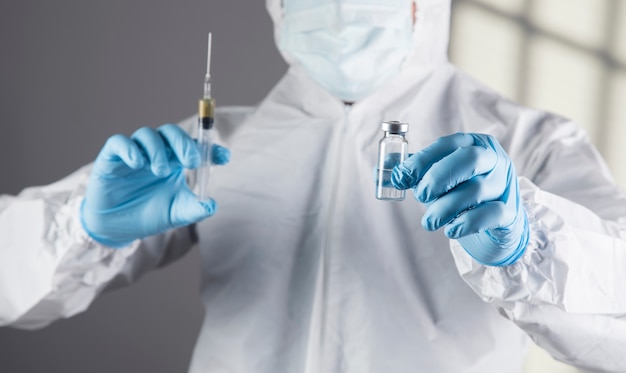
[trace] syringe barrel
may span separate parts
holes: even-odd
[[[211,171],[211,155],[212,141],[211,134],[214,122],[215,106],[215,100],[210,98],[199,99],[198,114],[198,135],[197,140],[199,149],[201,153],[201,164],[196,171],[198,187],[198,195],[201,200],[205,200],[209,198],[208,191],[208,184]]]
[[[196,178],[198,186],[198,195],[201,200],[206,200],[209,198],[208,185],[211,172],[211,168],[212,164],[211,160],[212,140],[212,131],[210,128],[206,128],[202,120],[204,118],[199,118],[198,129],[198,136],[197,140],[199,149],[201,154],[201,164],[196,170]]]

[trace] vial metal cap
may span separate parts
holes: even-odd
[[[381,130],[387,132],[394,134],[403,134],[407,132],[408,132],[409,127],[409,123],[404,123],[397,121],[387,121],[381,123]]]

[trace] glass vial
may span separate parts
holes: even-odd
[[[391,185],[391,176],[393,168],[404,161],[407,156],[408,143],[405,136],[409,126],[408,123],[403,123],[396,121],[381,122],[381,129],[385,133],[379,143],[376,188],[376,198],[380,200],[401,201],[405,198],[405,191],[396,189]]]

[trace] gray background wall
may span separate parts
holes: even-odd
[[[94,159],[106,138],[115,133],[130,134],[140,126],[156,126],[168,122],[175,122],[194,113],[201,92],[205,63],[206,33],[214,32],[213,67],[213,89],[219,105],[254,104],[261,100],[287,68],[274,46],[271,21],[264,8],[264,1],[234,0],[184,0],[180,1],[148,0],[27,0],[13,1],[5,0],[0,3],[0,166],[0,194],[15,194],[25,187],[53,182]],[[145,277],[135,286],[104,295],[85,313],[35,332],[0,328],[0,372],[182,372],[186,370],[202,317],[199,295],[198,256],[194,251],[181,261]]]

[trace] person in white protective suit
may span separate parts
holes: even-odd
[[[206,313],[189,371],[194,372],[520,372],[530,338],[558,360],[591,371],[626,372],[626,195],[615,185],[603,161],[582,130],[569,120],[512,103],[464,74],[447,61],[450,0],[317,0],[266,0],[279,48],[291,68],[258,107],[218,109],[215,124],[218,140],[232,151],[232,161],[212,174],[211,194],[220,206],[216,215],[214,201],[199,202],[186,185],[182,169],[198,166],[198,150],[183,129],[193,134],[197,118],[154,130],[143,128],[130,137],[112,136],[94,163],[52,185],[27,189],[17,196],[0,197],[0,324],[33,329],[86,310],[95,297],[108,288],[135,281],[142,274],[177,258],[197,243],[203,259],[202,296]],[[415,196],[400,203],[375,200],[372,172],[376,165],[381,121],[396,120],[411,123],[407,138],[413,155],[393,171],[393,186],[412,190]],[[215,147],[215,162],[226,163],[227,150]]]

